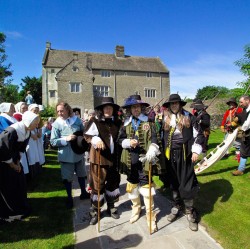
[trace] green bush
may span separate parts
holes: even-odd
[[[56,115],[56,111],[55,107],[49,106],[47,108],[46,106],[42,112],[41,111],[41,116],[42,118],[55,117]]]

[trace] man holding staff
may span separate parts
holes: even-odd
[[[176,220],[181,211],[182,201],[184,202],[186,215],[189,222],[189,228],[193,231],[198,231],[198,224],[196,212],[194,206],[194,201],[199,189],[198,182],[194,170],[194,164],[198,159],[199,154],[202,152],[202,145],[204,142],[204,137],[201,129],[197,130],[194,129],[196,120],[195,116],[183,109],[186,104],[186,102],[182,100],[178,94],[171,94],[168,100],[162,105],[168,109],[164,114],[163,128],[167,173],[167,177],[171,187],[173,196],[174,206],[171,210],[171,212],[168,217],[168,221],[172,222]]]
[[[112,218],[117,219],[120,217],[115,203],[119,200],[120,190],[119,192],[120,176],[118,169],[120,158],[120,152],[118,143],[116,142],[121,124],[121,122],[118,117],[119,106],[115,104],[112,97],[102,97],[101,102],[98,106],[95,107],[96,112],[96,116],[91,119],[87,124],[84,133],[86,140],[91,143],[90,153],[90,169],[89,182],[91,189],[91,200],[90,221],[90,225],[94,225],[98,222],[98,218],[101,208],[104,204],[104,196],[107,202],[107,212]]]
[[[142,101],[140,95],[132,95],[126,99],[123,107],[126,111],[127,117],[124,122],[124,125],[120,131],[119,142],[123,149],[121,159],[121,168],[120,166],[121,173],[127,174],[127,185],[126,190],[128,193],[128,197],[132,203],[132,212],[130,220],[130,223],[134,223],[140,218],[141,206],[140,193],[143,197],[146,210],[147,223],[151,233],[157,231],[156,220],[156,214],[154,211],[154,206],[153,195],[155,195],[155,190],[154,185],[150,186],[151,180],[149,177],[150,173],[149,170],[152,163],[152,174],[157,174],[161,173],[161,168],[164,164],[157,163],[157,157],[160,153],[159,139],[154,122],[149,122],[147,116],[143,113],[148,104]]]

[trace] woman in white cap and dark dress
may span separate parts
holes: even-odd
[[[120,153],[119,146],[117,142],[120,126],[121,128],[121,122],[118,117],[119,106],[115,104],[112,97],[102,97],[99,105],[95,107],[96,112],[96,116],[89,120],[84,132],[86,140],[90,142],[91,146],[89,154],[90,158],[90,171],[89,178],[91,190],[91,198],[90,225],[95,225],[98,220],[98,165],[99,161],[98,154],[98,149],[100,153],[100,197],[99,201],[100,203],[100,209],[104,204],[104,195],[107,202],[107,212],[112,218],[117,219],[120,217],[115,203],[119,200],[120,192],[119,188],[120,182],[120,175],[118,169],[120,158]]]
[[[11,216],[21,215],[22,216],[26,216],[30,213],[30,208],[27,201],[27,197],[26,178],[25,178],[22,166],[20,163],[20,153],[25,151],[28,141],[30,137],[30,132],[35,129],[39,122],[39,116],[31,112],[28,111],[23,114],[23,120],[14,124],[13,124],[5,129],[0,135],[0,219],[7,219]]]

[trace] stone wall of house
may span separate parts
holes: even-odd
[[[95,75],[95,80],[94,85],[99,85],[101,84],[110,86],[109,92],[110,96],[114,98],[116,103],[119,105],[124,105],[124,99],[131,95],[137,93],[141,95],[142,99],[152,105],[153,105],[169,94],[169,79],[167,75],[161,74],[158,75],[153,73],[152,77],[148,78],[146,77],[146,73],[132,72],[116,72],[111,74],[111,78],[106,78],[100,77],[100,74]],[[145,98],[145,88],[152,89],[156,89],[156,98]]]

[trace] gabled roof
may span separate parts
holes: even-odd
[[[46,67],[62,68],[72,60],[76,53],[80,62],[86,66],[87,62],[87,56],[91,61],[92,65],[92,69],[98,69],[122,71],[130,71],[151,72],[163,73],[167,73],[170,71],[166,67],[161,61],[159,57],[147,57],[129,56],[125,55],[124,57],[118,57],[114,54],[93,53],[87,52],[79,52],[75,51],[63,50],[50,49],[46,48],[45,53],[43,59],[43,66]]]

